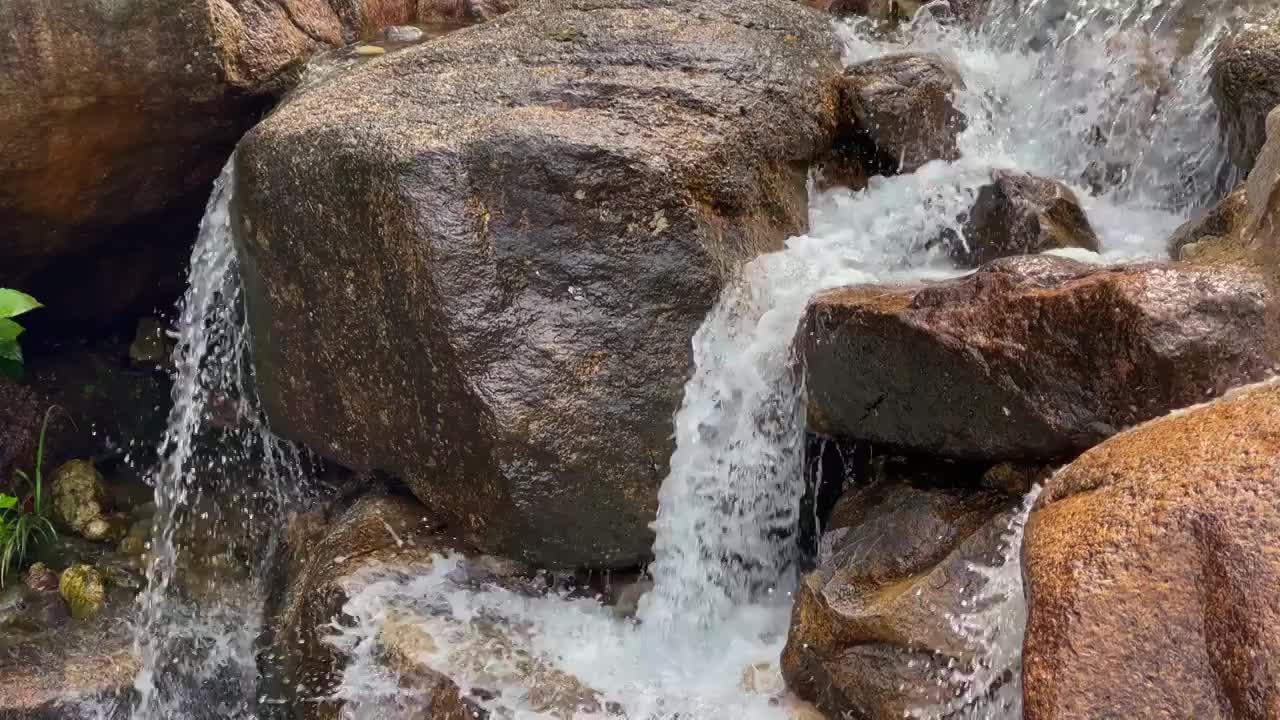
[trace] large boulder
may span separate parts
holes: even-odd
[[[1261,15],[1230,37],[1216,50],[1211,71],[1211,93],[1218,108],[1227,145],[1232,161],[1241,172],[1248,172],[1254,165],[1256,156],[1266,140],[1266,120],[1268,113],[1280,103],[1280,13],[1272,11]]]
[[[847,100],[855,134],[861,136],[872,149],[865,163],[871,174],[911,173],[931,160],[954,160],[959,157],[957,137],[966,127],[966,118],[954,105],[954,92],[964,88],[964,81],[954,68],[933,54],[902,53],[887,55],[851,66],[846,72]]]
[[[974,267],[1008,256],[1040,253],[1048,250],[1066,248],[1081,248],[1095,252],[1099,250],[1098,239],[1074,192],[1061,182],[1012,170],[994,170],[991,177],[992,182],[980,188],[963,226],[963,238],[952,238],[948,247],[951,256],[961,267]]]
[[[840,498],[822,540],[818,568],[804,578],[797,596],[788,638],[781,662],[787,685],[801,698],[814,702],[827,716],[887,720],[913,716],[913,711],[946,706],[957,698],[981,696],[988,687],[968,687],[962,676],[980,677],[979,665],[989,662],[962,620],[984,594],[987,582],[975,567],[999,567],[1004,563],[1004,536],[1016,514],[1018,498],[978,486],[979,473],[937,464],[931,466],[894,461],[873,473],[872,480]],[[987,668],[997,678],[1003,668]],[[994,594],[986,602],[1000,601]]]
[[[25,0],[0,4],[0,170],[0,286],[24,287],[45,301],[51,317],[94,320],[182,287],[182,264],[212,182],[237,140],[295,77],[305,58],[317,48],[346,44],[385,25],[481,12],[467,1],[353,0]]]
[[[234,222],[262,398],[273,429],[355,469],[380,469],[400,475],[424,501],[483,549],[546,566],[623,566],[637,563],[648,553],[658,490],[672,449],[671,416],[679,404],[690,361],[690,338],[739,264],[805,229],[805,167],[832,142],[842,82],[837,41],[826,19],[796,4],[769,1],[566,0],[531,4],[501,18],[339,73],[297,94],[247,136],[238,153]]]
[[[1280,556],[1275,551],[1280,523],[1280,386],[1272,382],[1150,422],[1095,447],[1055,476],[1046,486],[1028,523],[1024,553],[1029,602],[1024,658],[1025,719],[1118,717],[1258,719],[1280,717],[1280,634]]]
[[[1102,268],[1044,255],[1001,259],[964,278],[916,286],[857,286],[821,293],[811,302],[798,337],[807,371],[809,427],[820,434],[857,438],[926,454],[977,460],[1048,459],[1078,453],[1128,426],[1221,393],[1241,382],[1259,379],[1274,371],[1276,357],[1265,322],[1273,296],[1262,276],[1250,267],[1230,265],[1151,264]]]

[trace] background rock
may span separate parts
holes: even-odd
[[[790,2],[571,0],[534,3],[493,22],[378,58],[299,93],[247,136],[239,151],[235,222],[261,393],[273,429],[355,469],[379,468],[403,477],[419,497],[484,550],[550,566],[628,566],[648,555],[657,494],[672,447],[670,419],[680,400],[690,361],[690,338],[739,264],[805,228],[808,161],[827,151],[835,125],[841,79],[836,40],[826,19]]]
[[[1215,252],[1227,245],[1235,245],[1231,242],[1238,237],[1248,216],[1247,187],[1242,184],[1213,206],[1205,210],[1183,224],[1174,232],[1169,241],[1170,256],[1176,259],[1200,261],[1221,256],[1222,252]]]
[[[846,85],[850,107],[849,113],[855,124],[855,132],[864,136],[874,149],[874,156],[864,162],[871,174],[911,173],[927,162],[937,159],[954,160],[960,155],[955,141],[966,125],[966,118],[954,107],[953,92],[965,86],[957,71],[937,56],[917,53],[902,53],[888,55],[853,65],[846,70]]]
[[[961,613],[985,583],[969,564],[1000,565],[1002,538],[1018,505],[1017,496],[979,488],[977,471],[942,464],[924,465],[892,461],[874,473],[870,483],[841,497],[824,534],[818,569],[802,580],[781,665],[789,687],[802,698],[813,702],[828,716],[886,720],[906,717],[908,711],[948,702],[956,691],[948,669],[967,667],[977,661],[971,642],[954,627],[951,617]]]
[[[211,184],[238,139],[292,82],[306,57],[317,48],[348,43],[384,26],[468,14],[474,7],[468,0],[125,0],[26,0],[0,5],[0,155],[0,286],[21,287],[45,301],[50,322],[81,322],[91,327],[117,314],[175,296],[183,286],[183,267]]]
[[[981,187],[964,225],[964,239],[954,238],[949,244],[950,255],[960,267],[975,267],[1002,257],[1040,253],[1048,250],[1074,247],[1098,252],[1098,240],[1085,213],[1071,189],[1056,180],[1041,178],[1014,170],[995,170],[992,174],[992,183]]]
[[[807,368],[809,427],[820,434],[848,437],[945,457],[994,460],[1047,459],[1079,452],[1128,426],[1218,394],[1241,382],[1259,379],[1274,371],[1276,357],[1267,340],[1266,317],[1271,296],[1262,276],[1253,270],[1237,266],[1141,265],[1102,269],[1051,256],[1027,256],[996,261],[963,278],[922,286],[863,286],[825,292],[812,300],[798,338]]]
[[[1273,10],[1256,16],[1217,50],[1211,70],[1211,93],[1221,114],[1222,127],[1232,161],[1241,172],[1248,172],[1254,165],[1255,159],[1266,139],[1266,120],[1268,113],[1280,103],[1280,13]]]
[[[1029,586],[1029,613],[1024,655],[1025,719],[1097,717],[1271,718],[1280,714],[1280,698],[1274,691],[1280,681],[1280,558],[1269,539],[1280,537],[1280,385],[1272,383],[1247,389],[1217,401],[1150,422],[1095,447],[1055,476],[1046,486],[1027,526],[1023,565]]]

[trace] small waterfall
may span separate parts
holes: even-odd
[[[131,716],[144,720],[251,717],[257,691],[257,664],[253,649],[261,623],[261,573],[277,539],[280,511],[301,497],[307,489],[309,458],[270,434],[261,417],[255,392],[230,224],[230,204],[233,186],[233,155],[217,179],[199,229],[177,327],[173,405],[159,450],[160,462],[150,476],[158,511],[148,553],[147,588],[140,597],[136,647],[144,667],[136,680],[137,702]]]

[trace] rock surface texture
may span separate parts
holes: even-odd
[[[1048,482],[1027,525],[1023,567],[1029,584],[1029,613],[1024,656],[1025,719],[1034,720],[1116,717],[1260,719],[1280,716],[1280,634],[1280,556],[1273,541],[1280,531],[1280,385],[1273,383],[1249,388],[1212,403],[1149,422],[1085,453]]]
[[[957,472],[944,465],[918,469],[892,461],[867,484],[843,496],[837,504],[822,541],[818,569],[803,578],[781,666],[789,688],[829,716],[889,720],[908,716],[909,710],[946,705],[957,689],[950,680],[949,670],[970,667],[975,660],[975,647],[952,623],[948,614],[959,614],[985,583],[969,565],[999,565],[1003,538],[1018,506],[1017,497],[978,487],[976,472],[968,486],[950,483]]]
[[[865,163],[870,174],[911,173],[930,160],[955,160],[959,155],[956,138],[966,127],[966,118],[954,105],[954,91],[964,88],[964,83],[957,71],[940,58],[930,54],[904,53],[888,55],[854,65],[846,70],[847,98],[854,135],[862,137],[871,148]]]
[[[1247,172],[1254,166],[1256,157],[1267,138],[1266,121],[1268,113],[1280,103],[1280,12],[1273,11],[1261,15],[1249,22],[1216,52],[1211,72],[1211,92],[1221,115],[1222,127],[1232,161],[1241,172]]]
[[[1097,237],[1074,193],[1065,185],[1057,181],[1010,170],[997,170],[992,173],[992,183],[981,188],[964,224],[964,240],[952,239],[948,246],[951,256],[961,267],[975,267],[1003,257],[1040,253],[1048,250],[1075,247],[1097,252],[1099,248]]]
[[[368,62],[295,95],[246,137],[239,152],[235,223],[263,401],[273,428],[352,468],[393,471],[454,528],[488,551],[551,567],[633,565],[649,552],[657,492],[672,448],[671,415],[679,404],[690,361],[690,338],[739,264],[806,227],[805,168],[814,157],[828,151],[836,126],[842,78],[835,38],[827,20],[800,5],[765,0],[651,3],[636,0],[536,2],[490,22]]]
[[[963,278],[921,286],[860,286],[825,292],[812,300],[798,338],[807,370],[810,428],[821,434],[854,438],[943,457],[996,460],[1048,459],[1080,452],[1126,427],[1219,394],[1240,383],[1263,378],[1274,371],[1275,359],[1265,323],[1271,295],[1262,274],[1244,266],[1140,265],[1103,269],[1052,256],[1027,256],[996,261]]]
[[[118,312],[141,300],[153,300],[158,284],[175,294],[181,287],[184,260],[212,182],[237,140],[296,76],[307,56],[318,48],[346,44],[387,25],[472,14],[479,10],[463,0],[178,0],[25,0],[0,6],[0,144],[0,286],[23,287],[42,299],[56,318],[92,320]]]

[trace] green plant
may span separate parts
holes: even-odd
[[[45,440],[50,418],[57,406],[51,406],[45,413],[39,436],[33,477],[22,470],[15,471],[16,478],[31,487],[31,492],[22,502],[15,496],[0,493],[0,587],[4,586],[7,572],[10,566],[22,562],[37,541],[54,539],[56,532],[49,518],[43,492],[43,465]]]
[[[16,380],[21,379],[23,364],[23,357],[18,339],[25,329],[11,318],[18,316],[42,306],[36,299],[25,293],[7,288],[0,288],[0,373]]]

